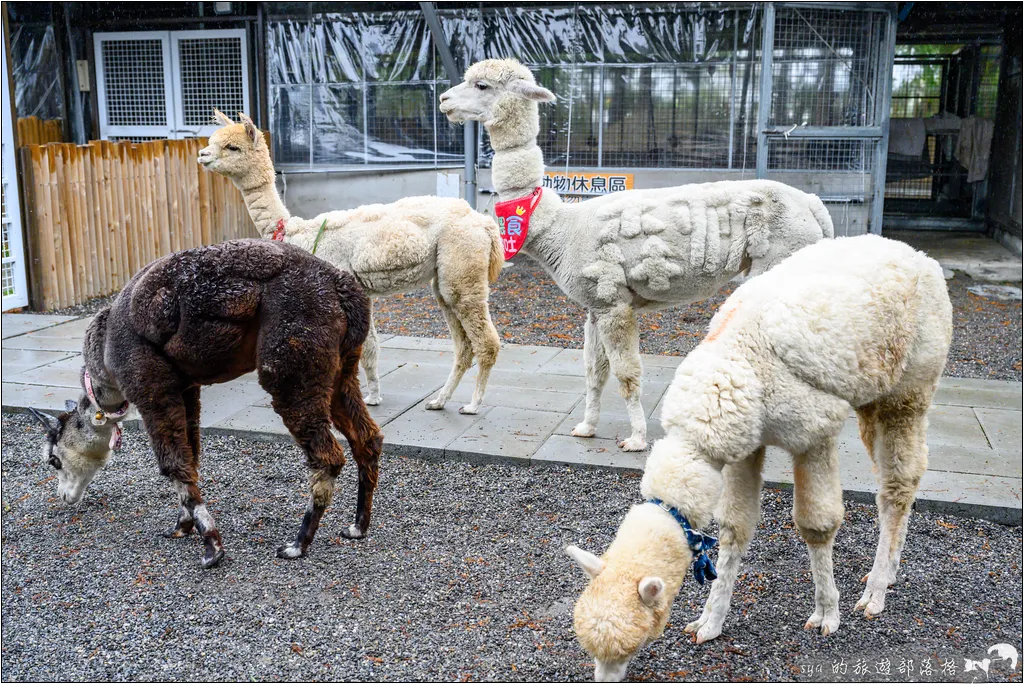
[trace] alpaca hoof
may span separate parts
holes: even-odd
[[[382,398],[380,395],[367,395],[364,399],[364,403],[368,406],[376,406],[381,404]]]
[[[428,410],[440,410],[444,409],[444,401],[432,400],[425,404],[425,408]]]
[[[884,584],[880,587],[874,587],[869,583],[862,596],[855,606],[855,612],[863,611],[864,616],[867,618],[875,617],[883,612],[885,607],[885,599],[886,585]]]
[[[284,545],[277,550],[277,557],[284,559],[295,559],[301,557],[303,553],[300,547],[293,543],[293,544]]]
[[[627,452],[639,452],[645,450],[647,446],[645,439],[637,437],[631,437],[619,442],[618,446]]]
[[[183,538],[189,535],[193,528],[193,527],[183,528],[178,525],[176,525],[160,533],[164,538],[173,539],[178,539]]]
[[[360,529],[359,527],[353,524],[341,532],[341,537],[348,539],[363,539],[366,535],[365,531]]]
[[[837,607],[835,608],[830,608],[822,612],[817,610],[812,615],[804,626],[804,630],[818,630],[822,636],[828,636],[838,630],[840,620]]]
[[[721,625],[714,624],[714,623],[710,621],[697,631],[695,642],[698,645],[712,640],[720,636],[722,629]]]
[[[465,415],[477,415],[479,410],[479,406],[467,405],[459,408],[459,413]]]
[[[571,435],[577,437],[586,438],[593,437],[596,431],[596,426],[590,424],[586,422],[581,422],[575,426],[571,432]]]
[[[223,559],[225,555],[224,548],[218,548],[211,552],[209,550],[204,555],[201,561],[201,564],[204,569],[210,569],[217,566]]]

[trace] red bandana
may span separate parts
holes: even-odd
[[[283,242],[285,237],[285,221],[283,218],[278,220],[276,227],[270,239],[274,241],[279,241]]]
[[[515,256],[521,249],[527,237],[530,218],[541,197],[542,187],[537,187],[531,194],[523,197],[496,203],[494,208],[497,218],[504,251],[504,257],[506,261]]]

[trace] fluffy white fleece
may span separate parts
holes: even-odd
[[[834,235],[831,217],[818,197],[772,181],[728,181],[616,193],[579,203],[564,203],[555,192],[546,189],[533,215],[522,251],[539,262],[571,300],[588,309],[594,324],[585,329],[588,387],[586,418],[573,433],[578,436],[593,436],[598,418],[600,392],[610,369],[618,380],[630,414],[632,434],[622,445],[628,450],[645,449],[646,423],[640,401],[642,370],[634,315],[639,311],[690,303],[710,296],[738,274],[761,274],[801,247]],[[539,131],[538,103],[553,101],[554,95],[536,84],[530,70],[513,60],[484,60],[467,69],[464,82],[441,95],[441,109],[452,121],[482,120],[495,151],[492,163],[492,179],[501,201],[524,196],[543,183],[544,160],[536,139]]]
[[[843,516],[835,443],[852,406],[858,411],[865,443],[880,472],[880,546],[859,607],[869,616],[882,612],[885,590],[898,568],[910,504],[926,464],[925,415],[944,367],[952,333],[951,308],[941,268],[934,260],[902,243],[871,235],[820,242],[802,249],[771,270],[741,285],[713,316],[707,337],[680,365],[665,398],[661,419],[667,436],[654,445],[641,485],[643,498],[659,498],[681,510],[695,526],[704,526],[716,510],[723,532],[720,572],[702,617],[686,629],[698,632],[698,643],[719,635],[741,558],[758,516],[761,465],[765,446],[779,446],[794,455],[794,519],[809,548],[816,587],[815,610],[807,624],[827,635],[839,627],[838,595],[832,577],[832,542]],[[678,587],[685,568],[673,565],[685,552],[681,541],[665,535],[666,518],[653,505],[633,508],[578,604],[576,626],[579,638],[606,671],[660,633],[659,620],[641,619],[636,580],[668,571],[665,588]],[[609,623],[621,626],[614,639],[607,634]]]
[[[498,355],[499,339],[488,312],[489,283],[497,279],[504,261],[498,229],[493,219],[472,209],[463,199],[428,196],[406,198],[393,203],[365,205],[351,210],[330,211],[310,219],[293,217],[281,201],[274,182],[274,170],[267,143],[246,115],[238,125],[217,111],[218,120],[225,125],[211,136],[209,145],[200,152],[199,162],[210,170],[229,177],[241,191],[253,221],[263,237],[271,237],[283,219],[285,240],[311,251],[316,243],[316,255],[341,269],[353,273],[370,296],[383,296],[431,285],[453,337],[456,358],[449,379],[428,408],[442,409],[475,357],[480,367],[472,402],[460,410],[464,413],[478,412],[490,371]],[[367,404],[379,404],[378,342],[373,322],[363,350],[362,361],[368,380]]]

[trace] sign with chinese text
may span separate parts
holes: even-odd
[[[543,181],[543,187],[551,189],[560,195],[564,201],[579,201],[587,197],[604,195],[634,189],[634,179],[633,174],[613,172],[599,172],[595,173],[583,172],[546,171]]]

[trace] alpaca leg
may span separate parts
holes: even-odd
[[[477,414],[482,403],[490,373],[496,361],[500,347],[499,336],[490,318],[486,300],[469,302],[461,299],[454,307],[455,313],[472,347],[472,351],[478,363],[478,372],[471,403],[460,408],[460,414]]]
[[[834,538],[843,520],[844,510],[839,472],[837,444],[834,437],[805,453],[794,456],[794,496],[793,517],[799,532],[808,547],[812,575],[815,585],[815,607],[804,629],[819,629],[822,635],[828,635],[837,631],[840,621],[838,603],[838,591],[834,582],[833,553]]]
[[[885,400],[858,411],[863,439],[871,439],[870,448],[880,482],[880,489],[876,499],[879,511],[879,541],[873,566],[866,579],[866,587],[855,608],[869,617],[880,614],[884,609],[886,589],[895,581],[906,536],[909,516],[921,478],[927,469],[928,452],[926,443],[927,409],[931,400],[931,394],[920,393],[911,396]]]
[[[599,419],[602,393],[609,376],[610,367],[607,355],[597,327],[596,315],[592,312],[588,312],[584,330],[584,355],[587,387],[584,420],[575,426],[571,434],[577,437],[591,437],[595,434],[597,423]]]
[[[760,495],[765,448],[761,447],[745,460],[725,466],[722,470],[724,488],[715,516],[720,525],[720,548],[717,565],[718,577],[713,583],[702,613],[698,619],[685,627],[684,632],[696,634],[696,642],[700,644],[720,636],[729,609],[735,583],[742,558],[750,544],[760,516]]]
[[[379,342],[372,311],[372,299],[371,302],[371,312],[369,329],[362,348],[361,364],[367,376],[367,394],[364,399],[366,405],[375,406],[380,404],[382,400],[380,389],[380,385],[378,365],[379,349]]]
[[[643,451],[646,447],[646,418],[641,402],[642,378],[643,374],[642,363],[639,351],[639,337],[634,313],[631,307],[621,303],[597,317],[597,328],[611,367],[611,371],[619,382],[619,390],[625,401],[631,427],[631,435],[618,444],[625,451]]]
[[[263,330],[257,362],[259,383],[272,396],[272,406],[305,455],[310,472],[310,498],[295,541],[278,549],[277,555],[283,559],[304,556],[318,528],[324,512],[331,503],[335,480],[345,461],[344,453],[331,431],[331,403],[336,380],[340,368],[338,347],[326,343],[338,330],[326,328],[304,328],[303,345],[296,348],[289,332],[290,324]],[[356,374],[361,349],[350,349],[350,373]]]
[[[373,495],[378,481],[379,465],[383,441],[382,433],[367,411],[361,399],[357,373],[353,364],[344,364],[338,377],[331,407],[332,421],[348,441],[359,470],[357,504],[354,524],[341,533],[343,537],[357,539],[365,537],[371,518]]]
[[[185,410],[187,437],[191,450],[193,467],[198,471],[200,451],[200,386],[195,386],[185,390],[182,394]],[[188,508],[179,501],[179,518],[174,526],[164,533],[165,538],[181,538],[190,534],[194,528],[194,520]]]
[[[464,375],[472,365],[473,357],[472,346],[466,332],[451,305],[446,302],[438,286],[436,277],[432,282],[432,286],[436,299],[448,326],[454,346],[454,361],[448,379],[435,398],[427,403],[425,407],[429,410],[441,410],[451,397]]]

